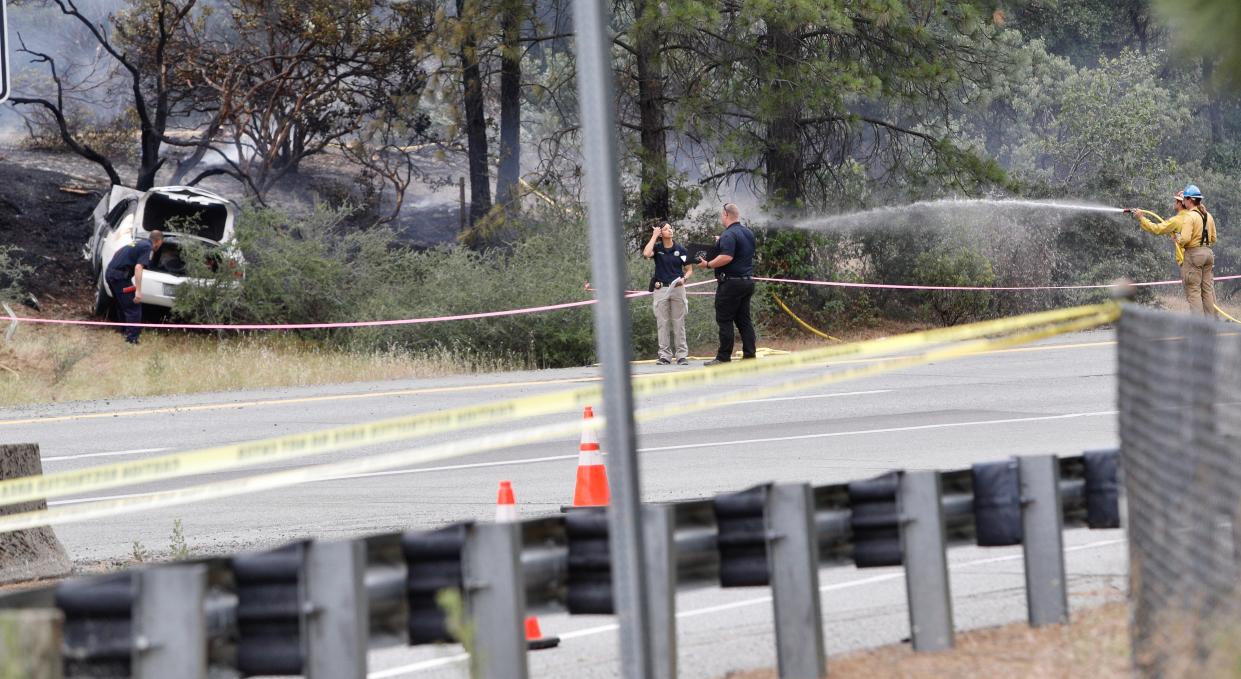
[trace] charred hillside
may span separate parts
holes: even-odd
[[[89,185],[76,176],[51,170],[33,168],[0,156],[0,243],[21,249],[19,260],[34,269],[24,285],[41,306],[75,304],[91,291],[89,270],[81,256],[81,249],[89,234],[90,215],[101,194],[99,186]]]

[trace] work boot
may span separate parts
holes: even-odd
[[[682,358],[677,359],[676,364],[679,366],[688,366],[689,362],[687,358],[682,357]]]
[[[729,361],[716,358],[705,362],[702,364],[707,367],[729,362]]]
[[[662,357],[656,360],[656,365],[671,365],[671,360]]]

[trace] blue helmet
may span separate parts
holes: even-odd
[[[1194,184],[1190,184],[1185,187],[1183,193],[1185,198],[1203,199],[1203,195],[1198,187]]]

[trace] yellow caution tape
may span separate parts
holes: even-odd
[[[780,308],[797,323],[802,327],[813,334],[832,341],[841,342],[840,339],[827,334],[815,328],[796,315],[783,301],[777,294],[773,292],[772,296]]]
[[[538,443],[575,434],[584,426],[600,429],[607,424],[602,416],[585,421],[539,426],[414,449],[374,455],[356,459],[209,483],[178,489],[54,508],[0,517],[0,533],[48,525],[60,525],[207,500],[212,500],[354,475],[382,471],[514,446]],[[953,359],[1028,343],[1061,334],[1083,330],[1116,321],[1120,308],[1114,304],[1097,306],[1093,313],[1020,334],[994,339],[982,339],[929,351],[917,355],[893,358],[881,362],[750,389],[710,394],[671,408],[664,406],[639,410],[634,417],[640,422],[704,411],[730,404],[871,376],[936,361]]]
[[[315,432],[289,435],[257,441],[209,448],[44,475],[18,478],[0,482],[0,505],[52,498],[186,476],[288,460],[369,445],[373,445],[450,432],[481,425],[556,413],[591,402],[599,393],[598,386],[573,389],[554,393],[353,425]]]
[[[602,387],[593,385],[563,391],[353,425],[238,444],[221,446],[50,474],[0,481],[0,505],[52,498],[295,459],[363,446],[394,442],[573,410],[602,399]],[[911,350],[926,346],[1010,332],[1075,319],[1096,317],[1100,313],[1119,315],[1119,305],[1107,303],[1037,313],[781,355],[768,356],[761,361],[734,361],[708,369],[643,376],[632,384],[635,397],[654,396],[682,389],[708,386],[735,379],[790,370],[840,357],[856,357]]]

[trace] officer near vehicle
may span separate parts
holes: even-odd
[[[755,287],[753,276],[753,259],[756,248],[756,240],[752,231],[742,224],[739,208],[734,203],[726,203],[720,215],[720,220],[725,229],[717,240],[718,254],[709,261],[700,256],[698,260],[699,264],[714,271],[718,282],[715,298],[716,321],[719,327],[719,347],[715,358],[704,364],[709,366],[729,362],[732,357],[734,342],[733,325],[741,335],[743,360],[756,358],[756,336],[751,317],[751,300]]]
[[[1146,215],[1158,216],[1144,210],[1130,209],[1144,230],[1156,235],[1171,235],[1176,247],[1176,260],[1181,270],[1183,286],[1192,313],[1201,314],[1211,318],[1218,318],[1213,277],[1214,254],[1211,248],[1217,241],[1216,221],[1203,204],[1203,195],[1197,185],[1191,184],[1176,195],[1174,206],[1178,212],[1168,220],[1151,221]]]
[[[108,264],[105,274],[105,279],[112,293],[121,320],[126,323],[141,323],[142,279],[144,270],[150,266],[153,254],[158,252],[163,242],[163,235],[161,231],[150,231],[148,240],[137,240],[119,249]],[[126,342],[137,345],[142,328],[128,324],[124,329]]]
[[[685,247],[675,242],[672,225],[666,223],[655,228],[643,251],[644,258],[655,260],[655,268],[650,287],[653,297],[652,305],[657,324],[658,350],[657,365],[669,365],[674,362],[678,365],[688,365],[688,347],[686,338],[685,321],[688,310],[688,303],[685,284],[692,274],[693,269],[689,254]]]

